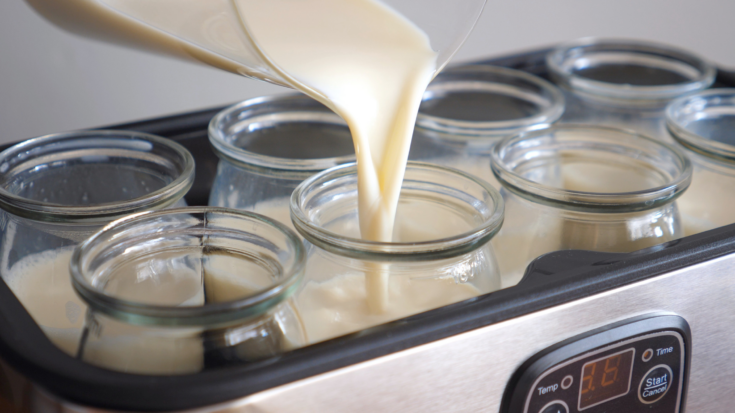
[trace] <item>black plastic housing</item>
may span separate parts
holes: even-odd
[[[681,407],[678,412],[671,409],[664,409],[663,413],[682,413],[685,405],[688,383],[692,344],[691,333],[688,323],[679,316],[667,314],[648,314],[611,324],[575,337],[565,340],[538,353],[526,361],[513,375],[506,388],[501,406],[501,413],[523,413],[526,396],[537,378],[549,369],[571,358],[599,348],[615,344],[629,338],[665,331],[672,331],[678,333],[684,340],[684,360],[683,374],[681,378],[682,386],[682,393],[678,402]],[[649,406],[634,404],[615,411],[645,411],[658,412],[656,405]],[[607,409],[606,402],[597,408],[592,408],[591,411],[601,411]],[[576,407],[570,407],[570,412],[577,411]],[[570,389],[576,394],[576,385]]]

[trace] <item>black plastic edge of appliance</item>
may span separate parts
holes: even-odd
[[[501,413],[518,413],[523,412],[526,392],[514,391],[518,389],[530,389],[536,378],[550,368],[580,354],[620,342],[632,337],[663,331],[673,331],[678,333],[683,337],[685,355],[682,392],[679,413],[685,412],[692,348],[691,331],[687,322],[682,317],[667,313],[658,312],[642,315],[613,323],[560,342],[539,352],[522,364],[511,377],[504,392],[500,410]],[[609,337],[611,332],[616,334],[614,338]]]
[[[233,400],[271,388],[479,328],[589,296],[735,252],[735,224],[638,252],[609,256],[589,256],[584,252],[558,252],[539,258],[522,284],[517,286],[298,350],[261,362],[182,376],[140,376],[110,371],[89,365],[66,355],[49,341],[5,284],[0,282],[0,355],[9,365],[54,396],[84,406],[125,411],[166,411],[190,409]],[[197,174],[207,170],[211,175],[195,180],[194,196],[187,197],[191,204],[206,203],[206,193],[216,170],[217,159],[208,146],[206,124],[217,109],[111,127],[146,131],[176,140],[192,151],[197,161]],[[543,60],[546,50],[479,62],[512,67],[543,75]],[[548,264],[566,254],[567,265]],[[209,170],[200,164],[203,157],[211,164]]]

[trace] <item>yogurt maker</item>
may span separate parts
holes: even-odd
[[[542,413],[601,412],[728,412],[735,401],[731,368],[735,368],[735,303],[735,284],[731,272],[735,263],[735,224],[630,253],[609,253],[574,250],[551,252],[532,261],[519,285],[252,363],[176,376],[148,376],[117,372],[89,365],[59,350],[46,337],[5,283],[0,282],[0,410],[4,412],[53,412],[76,413],[180,411],[210,413],[279,412],[373,412],[377,411]],[[188,149],[196,159],[196,177],[185,199],[189,206],[206,205],[219,160],[207,140],[207,124],[222,108],[104,128],[133,130],[167,137]],[[547,49],[474,63],[502,66],[548,78]],[[713,87],[735,87],[735,73],[719,70]]]

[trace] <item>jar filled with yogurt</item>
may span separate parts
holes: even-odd
[[[631,131],[611,127],[561,124],[549,128],[527,132],[506,139],[493,149],[492,169],[502,185],[508,219],[495,241],[504,283],[515,284],[520,280],[528,264],[540,255],[555,251],[572,249],[606,252],[631,252],[679,238],[683,235],[683,226],[675,200],[684,193],[691,181],[692,169],[689,159],[677,148]]]
[[[52,135],[31,139],[0,152],[0,271],[3,279],[51,341],[67,353],[75,354],[81,332],[86,306],[73,291],[69,273],[70,257],[75,246],[107,224],[128,214],[185,205],[183,198],[194,181],[194,160],[187,150],[173,141],[152,135],[125,131],[88,131]]]
[[[209,130],[210,141],[220,160],[210,194],[210,205],[258,212],[291,226],[289,203],[292,192],[303,180],[328,168],[355,160],[352,138],[346,123],[328,108],[306,95],[287,95],[260,97],[243,102],[226,109],[215,116],[210,123]]]
[[[73,254],[70,267],[74,289],[89,307],[77,355],[86,362],[110,369],[139,374],[186,374],[230,364],[251,362],[270,357],[303,345],[305,341],[303,329],[289,299],[298,286],[302,276],[305,255],[301,239],[284,225],[257,214],[212,207],[195,207],[136,214],[112,223],[80,245]]]
[[[369,241],[361,239],[357,210],[357,169],[353,163],[335,167],[306,180],[294,192],[291,202],[293,225],[306,240],[308,255],[303,285],[294,298],[311,344],[464,300],[500,289],[500,280],[495,255],[490,242],[502,225],[504,206],[499,193],[486,182],[458,170],[430,164],[409,162],[398,203],[392,242]]]

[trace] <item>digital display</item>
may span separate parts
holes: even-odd
[[[588,408],[627,394],[630,388],[632,368],[635,353],[635,349],[632,348],[586,363],[582,368],[580,384],[579,405],[577,409],[582,410]]]

